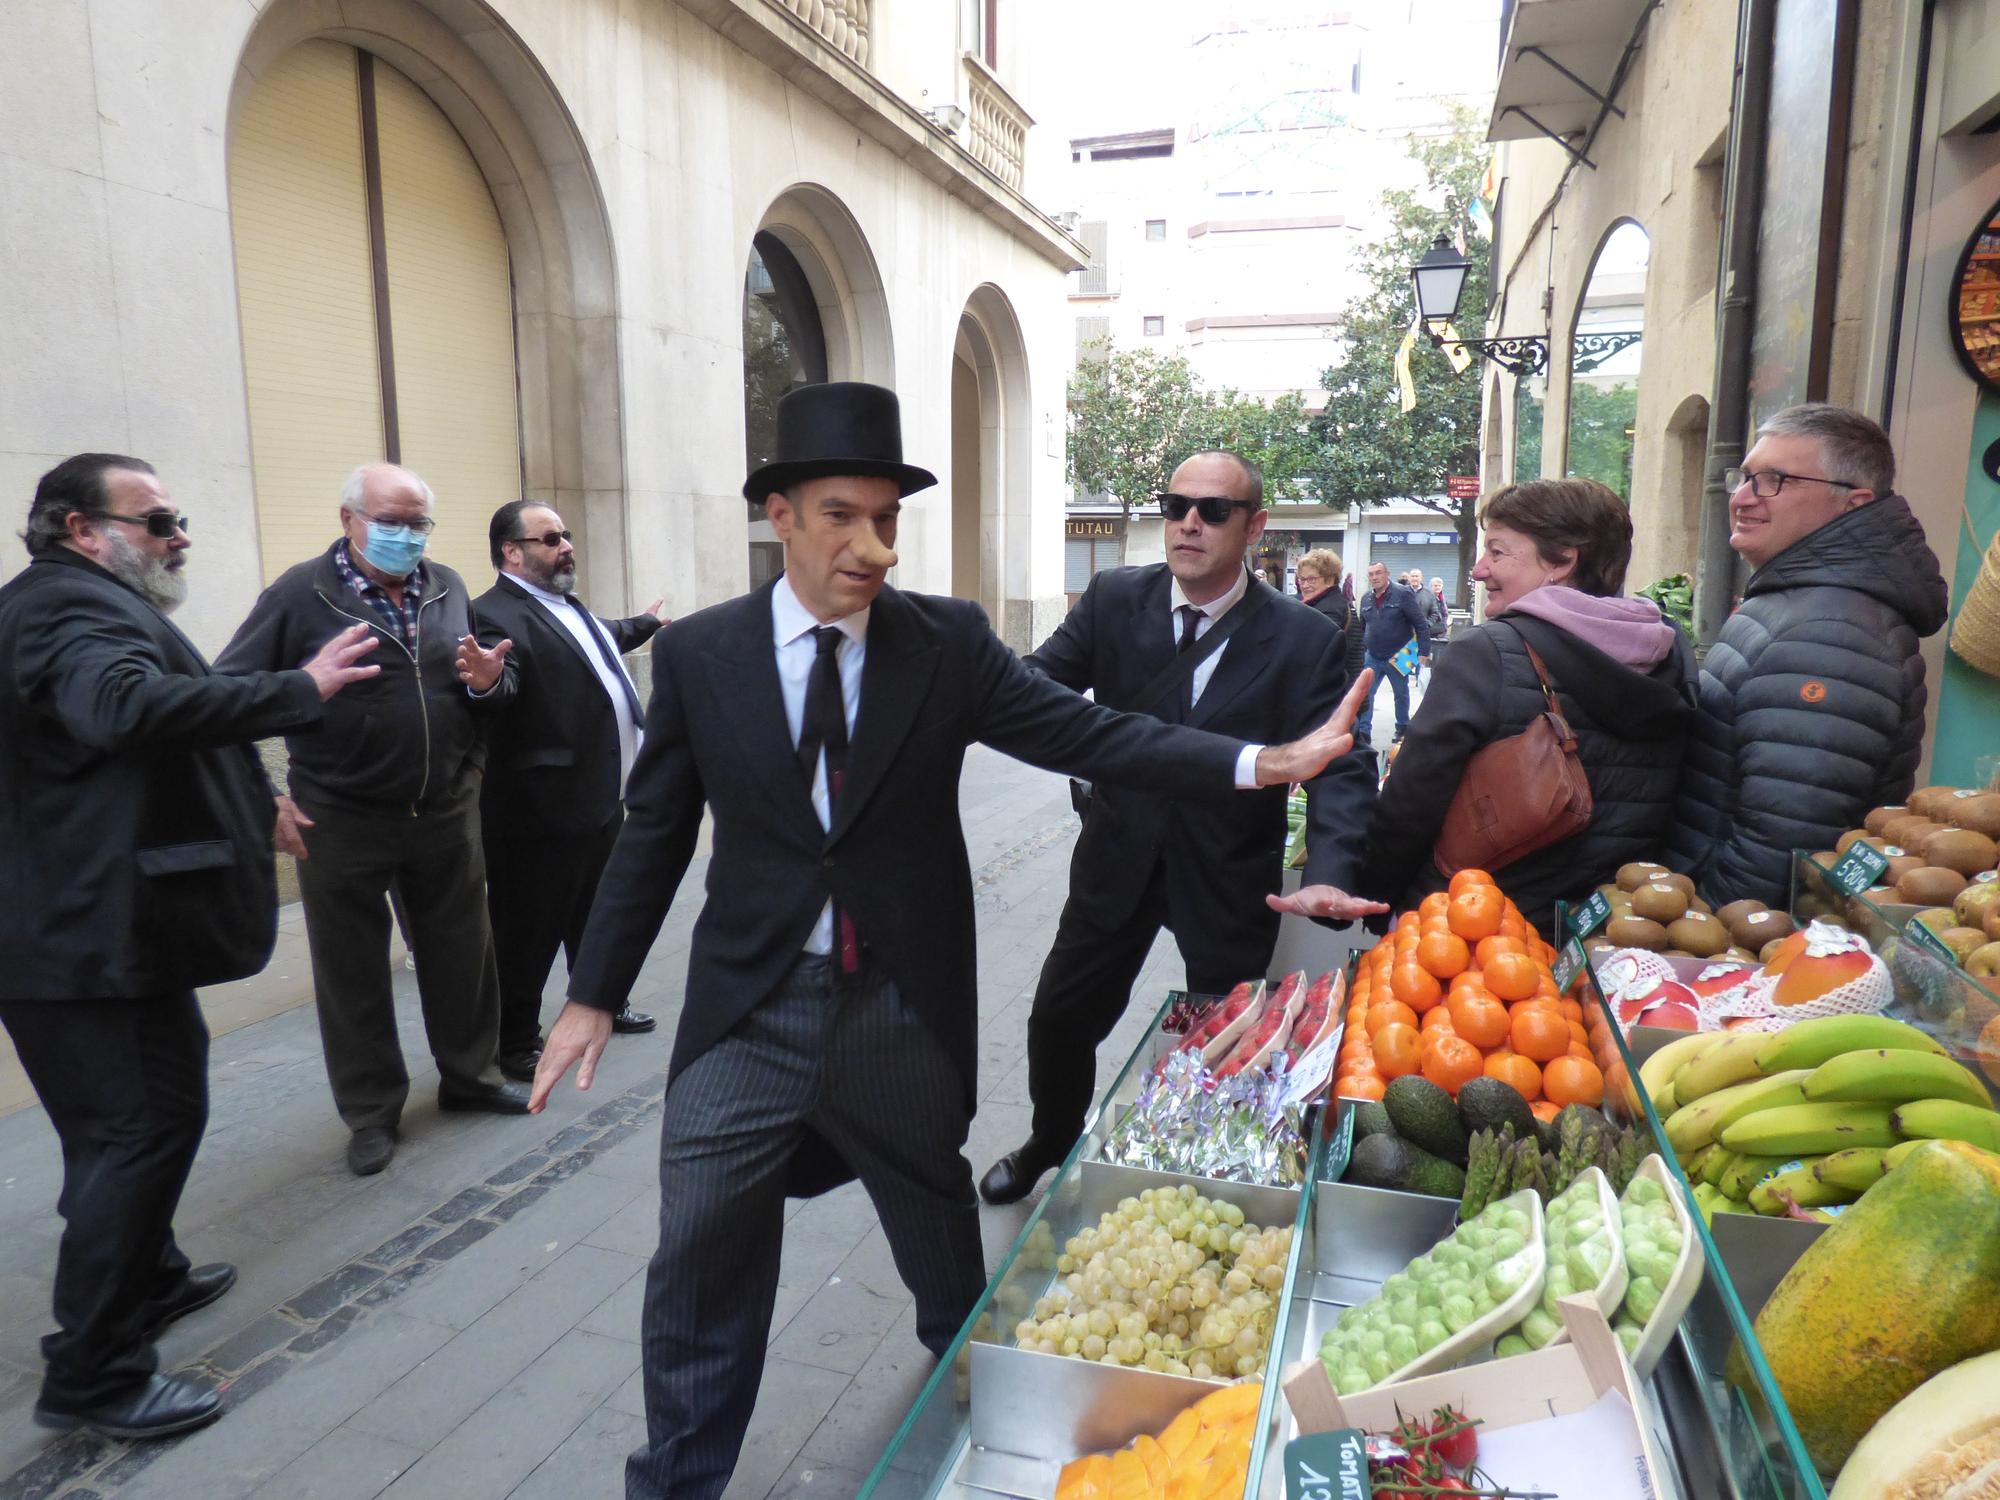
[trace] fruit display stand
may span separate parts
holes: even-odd
[[[1292,1246],[1275,1304],[1285,1305],[1299,1263],[1297,1249],[1320,1173],[1345,1167],[1346,1138],[1326,1131],[1343,1117],[1316,1111],[1309,1170],[1299,1187],[1265,1187],[1121,1166],[1098,1158],[1148,1073],[1179,1039],[1162,1028],[1180,995],[1172,994],[1095,1108],[1087,1129],[1024,1225],[952,1348],[935,1370],[859,1493],[885,1500],[984,1500],[1049,1500],[1063,1464],[1085,1454],[1117,1449],[1141,1434],[1156,1434],[1195,1400],[1226,1387],[1219,1382],[1019,1348],[1014,1329],[1058,1283],[1057,1259],[1070,1237],[1097,1224],[1101,1215],[1151,1188],[1190,1186],[1211,1203],[1235,1205],[1247,1223],[1290,1232]],[[1281,1401],[1273,1336],[1265,1357],[1255,1433],[1274,1434]],[[1282,1494],[1274,1463],[1265,1482],[1269,1441],[1252,1441],[1244,1495]]]

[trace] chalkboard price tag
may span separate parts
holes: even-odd
[[[1915,945],[1938,958],[1946,964],[1956,966],[1958,962],[1956,955],[1928,925],[1913,920],[1903,928],[1903,936]]]
[[[1829,873],[1829,882],[1842,894],[1851,897],[1873,887],[1888,867],[1888,857],[1871,845],[1858,840],[1834,863]]]
[[[1369,1500],[1370,1494],[1365,1438],[1359,1430],[1343,1429],[1299,1437],[1286,1445],[1284,1460],[1287,1500]]]
[[[1558,992],[1566,994],[1577,976],[1584,970],[1587,961],[1585,952],[1579,940],[1573,936],[1565,944],[1554,965],[1553,976]]]
[[[1568,913],[1567,923],[1571,935],[1578,940],[1587,938],[1597,931],[1608,920],[1611,908],[1607,897],[1600,891],[1594,893],[1582,904]]]

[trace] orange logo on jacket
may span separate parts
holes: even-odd
[[[1823,701],[1827,695],[1826,685],[1822,681],[1813,680],[1805,683],[1800,690],[1800,697],[1806,704],[1817,704]]]

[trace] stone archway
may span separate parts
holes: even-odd
[[[1011,304],[999,288],[989,283],[975,289],[961,314],[954,339],[951,368],[952,496],[951,592],[981,602],[1004,641],[1020,652],[1034,647],[1030,579],[1031,411],[1024,341]]]
[[[615,349],[617,310],[612,241],[602,194],[575,123],[534,56],[499,16],[478,0],[382,0],[344,12],[310,0],[272,0],[248,35],[229,103],[232,130],[257,79],[288,50],[314,38],[336,41],[379,56],[416,84],[451,122],[485,178],[505,233],[513,278],[523,494],[555,505],[575,532],[601,608],[636,607],[629,578],[628,511],[619,367]]]

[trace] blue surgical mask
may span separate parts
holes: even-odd
[[[404,578],[413,572],[423,557],[427,540],[426,536],[402,525],[385,524],[371,519],[367,523],[367,542],[361,553],[367,561],[383,573],[396,578]]]

